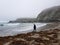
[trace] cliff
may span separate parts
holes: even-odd
[[[55,6],[44,10],[38,15],[37,20],[40,22],[60,22],[60,6]]]
[[[36,18],[19,18],[14,21],[9,21],[9,23],[29,23],[36,22]]]

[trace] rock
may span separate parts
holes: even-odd
[[[44,43],[40,43],[40,45],[46,45]]]
[[[3,45],[4,43],[0,41],[0,45]]]
[[[53,43],[50,45],[59,45],[59,43]]]
[[[29,44],[24,41],[20,40],[18,41],[14,41],[9,45],[27,45]]]
[[[58,37],[57,35],[59,41],[60,39],[60,30],[58,33]]]
[[[60,6],[53,6],[55,7],[48,8],[44,10],[38,15],[37,20],[40,22],[60,22]]]
[[[52,35],[48,35],[48,37],[52,37],[50,38],[54,37],[55,34],[50,34]]]
[[[29,37],[37,38],[41,37],[38,35],[40,34],[36,34],[32,36]]]
[[[42,39],[43,40],[51,40],[48,38],[43,36]]]

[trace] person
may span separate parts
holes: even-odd
[[[34,30],[32,31],[36,31],[36,25],[34,23]]]

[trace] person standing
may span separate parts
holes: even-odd
[[[36,25],[34,23],[34,30],[32,30],[36,32]]]

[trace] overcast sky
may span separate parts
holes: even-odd
[[[17,18],[29,17],[30,18],[35,17],[33,18],[37,17],[38,14],[43,10],[50,7],[60,5],[60,0],[0,0],[0,21],[14,20]]]

